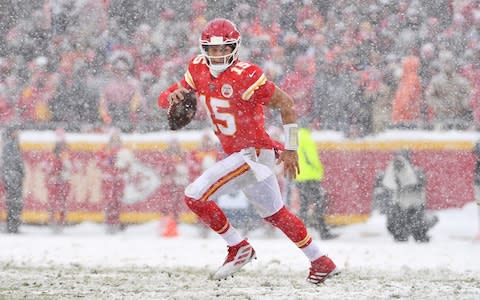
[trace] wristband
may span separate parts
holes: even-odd
[[[285,124],[283,125],[285,138],[285,144],[284,146],[285,150],[291,150],[296,151],[298,148],[298,125],[294,123],[290,123],[292,124]]]

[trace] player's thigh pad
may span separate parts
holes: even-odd
[[[244,188],[243,191],[249,200],[255,207],[259,215],[263,218],[269,217],[279,211],[284,205],[281,194],[278,182],[276,177],[277,176],[273,175],[260,182],[251,185]]]
[[[220,195],[236,190],[253,183],[257,181],[255,176],[251,169],[251,167],[241,153],[234,153],[224,159],[215,163],[212,167],[208,168],[204,173],[188,186],[185,191],[185,195],[193,199],[205,201],[211,199],[215,199]]]

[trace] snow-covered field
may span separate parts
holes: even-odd
[[[227,299],[480,299],[480,241],[475,242],[474,238],[478,232],[478,208],[473,202],[460,209],[452,209],[436,212],[441,221],[431,230],[432,240],[429,244],[407,243],[394,243],[386,231],[384,216],[374,214],[367,223],[339,227],[334,230],[342,235],[339,239],[328,241],[319,241],[323,250],[342,268],[342,273],[320,286],[311,285],[305,281],[309,265],[302,253],[279,232],[267,236],[265,227],[249,233],[249,239],[257,252],[258,258],[233,277],[223,281],[209,280],[209,275],[222,263],[226,253],[224,242],[212,233],[206,238],[202,238],[198,226],[182,224],[179,228],[180,236],[175,238],[162,238],[159,234],[161,227],[159,222],[132,226],[117,235],[106,235],[103,225],[89,223],[66,228],[62,234],[54,234],[48,228],[37,226],[23,226],[21,235],[0,234],[0,299]]]

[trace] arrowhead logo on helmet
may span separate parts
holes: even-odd
[[[238,59],[240,42],[241,39],[240,34],[234,23],[226,19],[219,18],[211,21],[207,24],[201,34],[200,41],[200,49],[207,62],[208,67],[215,72],[222,72],[234,63]],[[232,46],[232,51],[230,54],[219,56],[214,56],[208,55],[208,47],[216,45]],[[223,61],[223,63],[213,63],[213,59]]]

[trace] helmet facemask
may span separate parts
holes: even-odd
[[[240,43],[240,39],[233,42],[218,43],[212,42],[200,41],[200,46],[202,55],[206,58],[207,64],[211,71],[216,73],[220,73],[224,71],[234,63],[238,58],[239,54],[238,52]],[[219,46],[230,47],[232,48],[232,52],[228,54],[219,56],[212,56],[208,55],[208,46]],[[214,63],[215,60],[223,61],[223,63]]]

